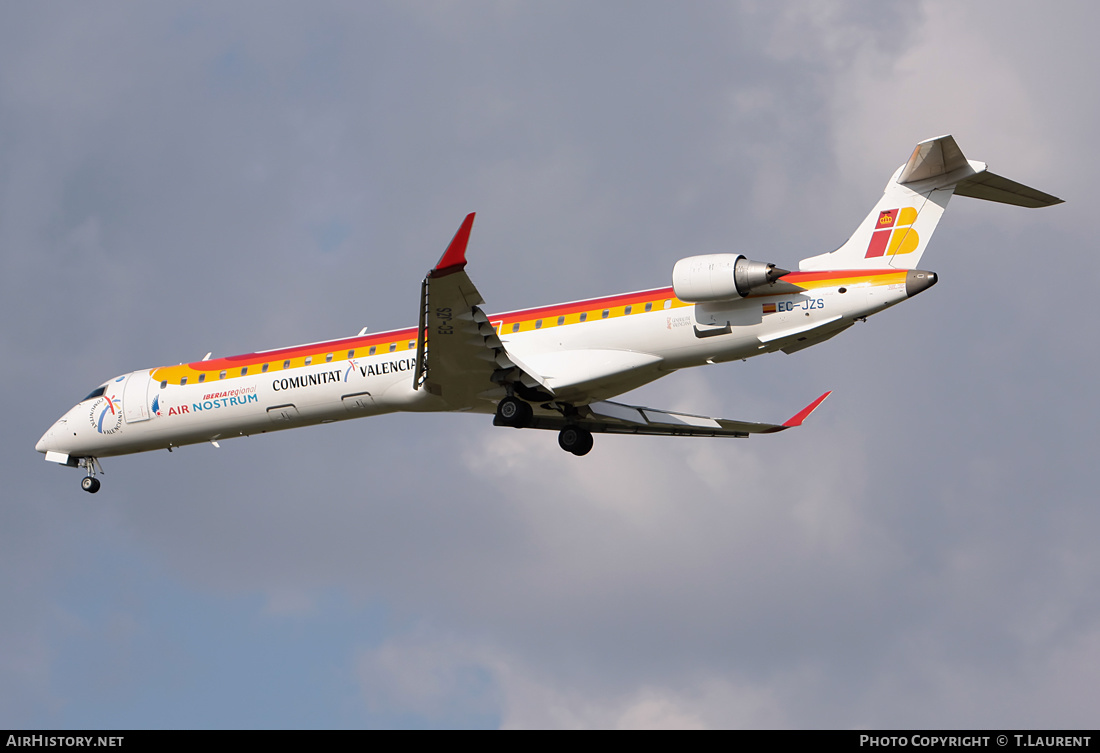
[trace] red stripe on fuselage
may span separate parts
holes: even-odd
[[[675,299],[672,287],[663,288],[560,304],[530,309],[510,311],[489,317],[493,321],[503,320],[507,325],[516,321],[527,321],[540,318],[549,319],[558,316],[602,309],[609,309],[621,306]]]
[[[364,349],[369,350],[370,346],[379,346],[406,340],[415,340],[417,335],[416,327],[363,336],[348,338],[257,353],[241,354],[203,361],[189,363],[188,366],[197,371],[217,371],[224,369],[263,363],[273,363],[286,360],[292,360],[329,351],[342,360],[346,360],[346,351]],[[367,357],[367,352],[357,353],[355,357]]]
[[[368,357],[370,346],[380,348],[395,342],[412,341],[417,338],[417,328],[407,328],[362,336],[298,346],[258,353],[241,354],[186,364],[194,370],[201,372],[217,371],[296,359],[331,352],[335,358],[345,359],[347,350],[356,350],[355,357]],[[571,302],[529,309],[509,311],[489,316],[492,323],[502,322],[506,328],[517,322],[526,322],[540,319],[555,321],[557,317],[628,306],[636,306],[651,302],[655,304],[653,311],[661,310],[656,304],[665,300],[676,300],[672,286],[642,291]],[[840,284],[848,280],[898,274],[900,270],[887,269],[883,270],[855,270],[800,272],[792,272],[784,276],[781,281],[797,285],[830,281]],[[766,297],[777,293],[757,293],[750,297]],[[632,314],[646,313],[641,310],[633,310]],[[379,351],[373,355],[384,355],[387,351]]]

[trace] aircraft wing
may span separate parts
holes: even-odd
[[[595,402],[578,409],[578,416],[569,417],[537,414],[532,418],[531,428],[559,430],[568,425],[579,426],[593,433],[638,434],[670,436],[729,437],[745,437],[755,433],[773,433],[799,426],[832,392],[826,392],[782,424],[754,423],[667,411],[606,401]]]
[[[423,281],[414,387],[440,396],[456,408],[468,407],[477,400],[502,398],[507,394],[502,383],[517,382],[550,400],[554,393],[539,376],[506,350],[495,329],[481,307],[484,300],[465,271],[466,261],[465,254],[475,213],[469,213],[440,259]]]

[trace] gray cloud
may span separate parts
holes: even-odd
[[[1081,281],[1094,277],[1087,187],[1097,110],[1088,22],[1065,25],[1045,10],[929,2],[892,11],[870,3],[790,6],[509,4],[276,5],[6,7],[0,30],[0,342],[10,406],[4,440],[0,599],[0,721],[9,726],[999,726],[1091,725],[1090,691],[1099,656],[1093,479],[1095,335]],[[476,416],[393,416],[109,461],[102,493],[86,500],[73,472],[43,464],[30,449],[49,422],[103,379],[132,369],[410,324],[419,283],[467,211],[478,210],[468,269],[495,310],[665,284],[677,257],[732,250],[787,265],[836,246],[856,225],[916,141],[945,132],[996,171],[1064,197],[1068,204],[1039,213],[956,198],[925,260],[942,277],[938,287],[814,350],[674,375],[631,396],[636,402],[754,420],[781,420],[826,388],[837,391],[800,431],[746,441],[603,438],[583,461],[559,452],[552,434],[495,429]]]

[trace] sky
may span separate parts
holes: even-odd
[[[1097,336],[1090,293],[1072,286],[1100,274],[1085,183],[1097,170],[1099,56],[1092,3],[914,2],[470,2],[6,3],[0,6],[0,348],[7,417],[0,435],[0,728],[1095,727],[1100,657],[1100,508],[1096,503]],[[33,445],[55,419],[107,378],[138,369],[414,325],[420,284],[467,212],[477,211],[466,269],[496,312],[667,285],[677,258],[728,251],[786,267],[841,245],[918,141],[946,133],[993,171],[1067,200],[1039,211],[956,197],[921,263],[941,277],[937,287],[810,350],[680,372],[628,395],[627,402],[751,421],[782,421],[828,388],[835,392],[800,430],[742,440],[600,436],[583,459],[559,451],[554,433],[493,428],[485,415],[393,415],[107,460],[99,495],[79,491],[80,472],[43,462]]]

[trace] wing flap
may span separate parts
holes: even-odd
[[[712,429],[721,428],[721,424],[717,419],[687,414],[681,414],[651,409],[644,409],[642,413],[646,420],[652,424],[664,424]]]
[[[832,392],[826,392],[782,424],[746,422],[629,405],[608,401],[595,402],[579,409],[579,416],[569,417],[537,414],[532,420],[531,428],[559,430],[567,425],[576,425],[595,433],[657,435],[662,436],[737,437],[743,438],[758,433],[774,433],[799,426]]]

